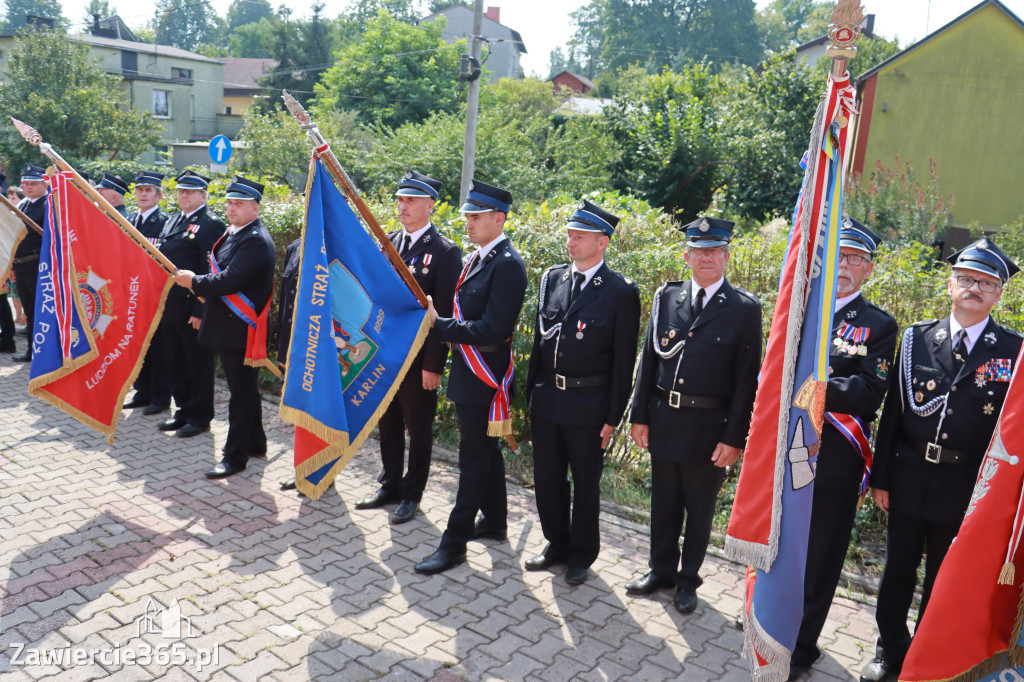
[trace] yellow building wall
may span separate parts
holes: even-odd
[[[226,112],[226,107],[231,107],[231,115],[239,115],[253,103],[253,98],[248,96],[224,96],[224,100],[223,102]]]
[[[1024,215],[1024,29],[996,7],[990,4],[878,72],[863,169],[866,179],[879,161],[891,168],[894,156],[911,163],[922,182],[927,178],[930,157],[936,160],[942,193],[954,192],[953,225],[962,226],[977,220],[986,228],[1001,227]]]

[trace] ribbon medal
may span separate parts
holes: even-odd
[[[196,234],[200,227],[198,224],[191,224],[185,229],[189,239],[194,239]]]
[[[429,270],[428,267],[432,259],[432,254],[424,254],[422,262],[423,266],[420,272],[424,275],[428,274]]]
[[[582,321],[578,321],[577,326],[578,330],[575,336],[577,339],[582,340],[584,337],[583,331],[587,325]]]
[[[866,327],[854,327],[844,322],[837,331],[837,337],[834,342],[841,352],[844,352],[851,356],[867,356],[867,351],[866,342],[870,334],[870,329]]]
[[[1002,382],[1009,382],[1012,372],[1012,361],[1009,359],[991,359],[976,370],[975,380],[976,386],[983,387],[987,381]]]

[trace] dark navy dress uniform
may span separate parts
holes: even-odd
[[[251,301],[258,315],[268,305],[272,292],[276,261],[276,250],[268,230],[258,218],[233,234],[226,234],[213,251],[221,272],[195,276],[193,280],[193,292],[207,299],[197,340],[199,345],[211,347],[218,351],[230,391],[228,436],[223,450],[222,464],[243,470],[250,455],[265,455],[268,450],[262,420],[262,404],[258,386],[258,368],[244,364],[249,326],[228,307],[221,296],[241,293]],[[237,177],[227,188],[226,198],[239,198],[243,193],[255,201],[262,198],[263,184]]]
[[[127,208],[123,201],[123,197],[128,193],[128,185],[120,176],[106,172],[104,172],[100,180],[95,187],[111,190],[120,195],[119,203],[112,206],[121,216],[127,218],[128,214]]]
[[[165,409],[170,403],[171,395],[171,376],[164,361],[167,353],[165,336],[157,328],[157,332],[153,334],[144,362],[133,385],[136,392],[131,405],[151,405]],[[141,210],[127,215],[127,220],[146,238],[156,245],[168,217],[157,205],[149,213],[143,220]],[[153,186],[160,188],[164,175],[147,171],[140,171],[135,180],[135,186]]]
[[[191,317],[203,318],[205,307],[191,290],[176,286],[169,291],[158,333],[162,335],[165,349],[164,370],[171,378],[173,395],[177,410],[172,420],[165,425],[165,429],[178,428],[187,424],[206,430],[214,415],[214,353],[209,346],[198,343],[199,332],[188,323]],[[190,215],[179,213],[168,219],[158,238],[158,249],[180,270],[189,270],[203,276],[210,272],[209,254],[213,247],[225,232],[225,225],[205,204]],[[202,190],[207,188],[209,180],[193,171],[186,171],[177,177],[179,187]]]
[[[457,349],[453,349],[446,395],[455,403],[460,427],[458,492],[438,552],[460,560],[464,555],[467,542],[474,538],[477,511],[482,512],[481,529],[495,537],[505,535],[507,528],[507,509],[504,464],[498,438],[488,435],[489,412],[496,390],[477,378]],[[434,327],[437,338],[450,343],[475,346],[487,367],[498,381],[506,374],[510,360],[510,343],[523,302],[527,285],[526,269],[522,259],[507,237],[502,235],[481,261],[477,253],[472,254],[457,294],[463,319],[437,317]],[[509,192],[474,180],[462,212],[509,211],[512,198]],[[458,561],[442,562],[443,566],[429,567],[430,559],[417,565],[416,570],[427,573],[446,569]]]
[[[718,290],[708,298],[700,315],[695,318],[691,281],[665,283],[656,293],[642,351],[631,411],[631,423],[649,425],[649,449],[652,465],[651,548],[650,569],[660,584],[675,583],[678,598],[681,591],[695,592],[702,583],[699,573],[710,537],[716,499],[725,476],[725,468],[715,466],[710,459],[718,443],[743,449],[748,434],[761,359],[761,304],[753,294],[724,280]],[[733,225],[727,221],[704,218],[687,226],[688,244],[693,244],[691,233],[704,220],[712,222],[711,235],[721,223],[727,223],[726,240]],[[682,553],[678,544],[685,517],[685,536]]]
[[[804,585],[804,609],[796,646],[791,661],[793,667],[809,667],[820,655],[817,642],[829,612],[842,571],[861,495],[865,463],[854,444],[827,418],[822,428],[821,447],[817,458]],[[830,374],[825,396],[825,412],[858,416],[865,426],[864,435],[870,440],[870,427],[884,398],[897,341],[898,325],[893,317],[858,294],[834,314],[829,359]],[[841,233],[841,245],[873,255],[881,238],[858,221],[849,218]]]
[[[282,279],[279,291],[278,327],[277,336],[277,362],[286,365],[290,346],[292,328],[299,273],[301,264],[301,239],[297,239],[288,245],[285,252],[285,261],[282,271]]]
[[[641,308],[638,286],[602,262],[585,286],[572,298],[576,271],[572,264],[554,266],[545,272],[541,280],[538,310],[527,381],[527,397],[530,405],[536,502],[543,531],[549,544],[540,564],[566,562],[570,569],[587,569],[599,554],[600,481],[603,468],[603,451],[600,432],[604,424],[617,426],[630,400]],[[568,229],[611,235],[619,219],[584,200],[568,224]],[[568,472],[572,474],[571,505]]]
[[[12,266],[19,298],[26,316],[29,339],[27,350],[23,355],[16,356],[15,360],[26,361],[31,359],[33,351],[35,297],[39,266],[39,259],[42,243],[42,235],[30,229],[15,250]],[[35,200],[26,197],[19,202],[18,208],[40,228],[45,227],[48,193]],[[22,181],[44,181],[45,169],[29,164],[23,171],[21,177]]]
[[[379,421],[381,455],[383,468],[378,479],[384,495],[419,505],[428,479],[433,444],[433,424],[437,407],[437,390],[423,390],[422,379],[423,370],[443,375],[448,355],[448,345],[432,330],[407,372],[394,398]],[[439,233],[435,226],[429,225],[424,233],[403,253],[404,230],[393,231],[388,237],[426,295],[431,296],[439,317],[451,317],[455,287],[462,269],[462,251],[456,244]],[[442,183],[410,170],[399,184],[396,196],[420,196],[436,199]],[[408,431],[408,466],[403,476],[405,467],[406,431]]]
[[[889,492],[890,511],[888,520],[886,561],[879,589],[876,619],[879,630],[879,657],[895,672],[899,671],[911,639],[906,622],[913,595],[922,554],[926,552],[924,590],[918,621],[924,614],[937,571],[959,528],[974,489],[977,474],[998,419],[1009,385],[1009,380],[1024,339],[1018,332],[1000,326],[990,318],[960,367],[955,355],[949,317],[913,324],[904,334],[880,420],[871,487]],[[1019,270],[987,237],[950,256],[955,270],[977,270],[1006,280]]]

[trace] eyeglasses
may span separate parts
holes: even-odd
[[[966,290],[971,289],[976,283],[980,292],[988,293],[992,293],[1001,287],[1001,283],[996,281],[988,280],[980,280],[967,276],[962,275],[954,277],[958,286]]]
[[[839,263],[841,264],[845,261],[848,265],[856,267],[862,265],[863,263],[871,260],[869,256],[865,256],[857,254],[844,254],[840,253],[839,258]]]

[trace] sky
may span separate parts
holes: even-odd
[[[583,0],[494,0],[493,5],[501,8],[501,23],[521,33],[527,52],[521,60],[526,75],[548,76],[548,56],[555,47],[563,46],[575,32],[569,14],[587,3]],[[977,4],[981,0],[863,0],[864,12],[876,14],[875,32],[887,38],[897,37],[904,48],[944,25]],[[132,0],[111,0],[111,4],[130,26],[144,24],[152,14],[140,11],[140,4]],[[63,3],[65,16],[72,22],[81,22],[88,0],[67,0]],[[326,15],[336,16],[345,10],[350,0],[326,0]],[[312,3],[307,0],[283,0],[299,16],[307,16]],[[1024,19],[1024,0],[1002,0],[1009,9]],[[225,16],[230,0],[212,0],[214,7],[221,16]],[[771,0],[757,0],[758,7],[768,4]],[[276,8],[282,0],[270,0]],[[485,0],[485,8],[493,3]]]

